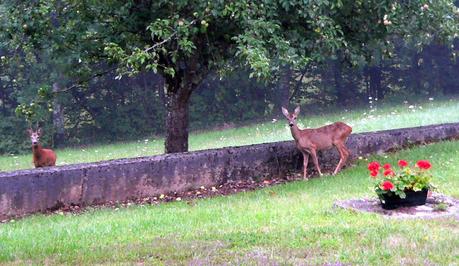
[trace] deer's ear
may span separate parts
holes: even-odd
[[[282,108],[282,112],[284,115],[285,116],[288,118],[289,114],[288,110],[286,108],[282,107],[281,110]]]
[[[42,129],[40,128],[37,129],[37,134],[41,136],[42,134]]]
[[[298,106],[297,106],[294,111],[295,116],[298,116],[300,111],[300,107]]]
[[[33,131],[30,127],[28,130],[27,128],[27,132],[30,136],[33,132]]]

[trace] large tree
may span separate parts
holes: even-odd
[[[10,47],[14,47],[21,54],[38,56],[44,54],[59,62],[59,72],[73,82],[84,81],[101,72],[96,68],[106,63],[114,64],[121,79],[123,75],[135,75],[146,70],[158,72],[164,77],[166,102],[166,136],[165,149],[166,153],[186,151],[188,147],[188,112],[190,95],[210,72],[225,73],[239,64],[248,65],[252,71],[251,76],[268,80],[273,73],[288,66],[292,71],[302,70],[311,63],[316,64],[335,57],[338,50],[341,59],[353,64],[372,61],[375,53],[390,56],[394,36],[412,41],[421,46],[433,40],[452,40],[457,34],[458,11],[451,0],[438,0],[432,5],[423,0],[404,1],[390,0],[344,0],[328,1],[324,0],[296,1],[287,0],[225,1],[182,0],[172,1],[159,0],[99,1],[54,0],[50,1],[18,1],[6,0],[3,5],[10,26],[6,29]]]

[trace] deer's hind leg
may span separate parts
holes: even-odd
[[[339,172],[346,162],[350,154],[349,150],[347,148],[344,143],[338,143],[334,145],[337,149],[340,155],[340,159],[338,164],[334,172],[333,171],[333,175],[335,175]]]

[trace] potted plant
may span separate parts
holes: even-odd
[[[429,189],[433,189],[433,186],[431,182],[432,177],[428,170],[431,169],[431,163],[426,160],[421,160],[416,163],[414,167],[410,167],[408,162],[404,160],[398,160],[398,169],[395,169],[389,164],[382,165],[376,161],[369,163],[368,168],[370,175],[374,181],[374,190],[378,196],[384,209],[395,209],[404,206],[411,206],[424,205],[426,200]]]

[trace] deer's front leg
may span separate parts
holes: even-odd
[[[307,152],[302,152],[303,156],[303,179],[307,179],[307,170],[309,158],[309,153]]]
[[[310,155],[312,156],[313,161],[320,176],[322,176],[321,170],[318,162],[317,154],[315,149],[311,149],[310,151]]]

